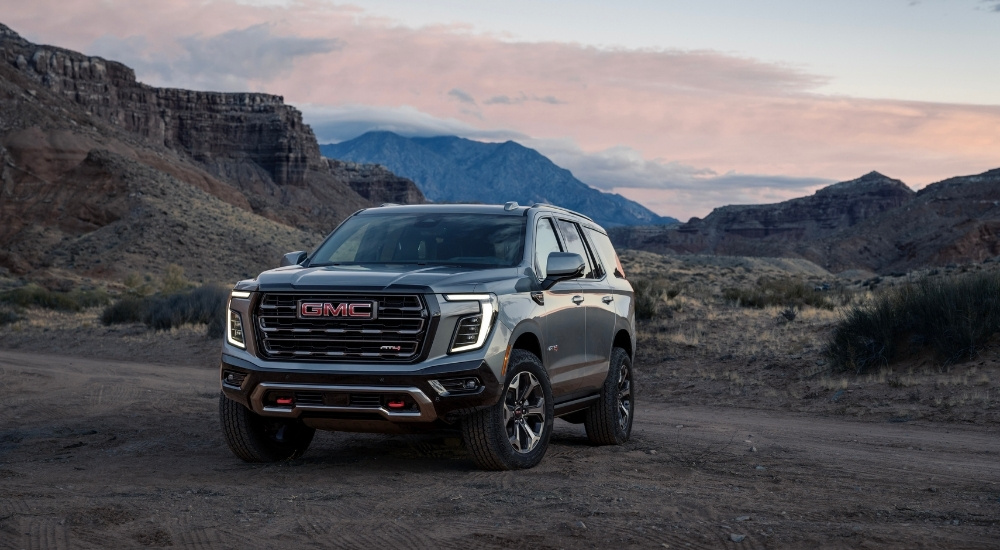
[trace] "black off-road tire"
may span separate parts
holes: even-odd
[[[632,364],[627,352],[620,348],[613,348],[608,375],[601,390],[599,400],[586,410],[584,424],[588,438],[594,445],[620,445],[629,440],[634,418],[635,406],[635,388]]]
[[[531,468],[541,461],[545,453],[551,436],[554,412],[550,382],[541,361],[533,354],[524,350],[513,350],[509,359],[501,397],[497,404],[466,416],[462,423],[463,439],[475,463],[481,468],[487,470],[507,470]],[[523,391],[524,401],[519,401],[519,391]]]
[[[220,420],[227,444],[233,453],[246,462],[263,463],[298,458],[307,450],[315,434],[315,429],[306,426],[297,420],[268,418],[258,415],[239,403],[227,398],[220,392],[219,410]]]

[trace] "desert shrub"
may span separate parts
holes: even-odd
[[[103,324],[107,325],[129,323],[142,322],[144,313],[146,306],[146,300],[142,298],[134,296],[126,296],[115,302],[109,305],[102,311],[101,320]]]
[[[964,358],[975,358],[989,338],[1000,331],[1000,274],[990,273],[923,279],[917,282],[882,290],[870,299],[848,309],[834,330],[825,352],[836,366],[861,374],[888,364],[904,352],[927,346],[931,347],[945,365]]]
[[[761,308],[772,306],[787,308],[791,307],[796,308],[810,307],[828,309],[832,309],[833,305],[822,290],[818,290],[805,282],[794,278],[765,278],[761,277],[753,287],[732,287],[723,289],[723,297],[725,301],[742,307]]]
[[[143,277],[136,273],[129,273],[123,281],[125,288],[125,293],[130,296],[147,296],[153,294],[154,290],[152,282],[152,277],[148,274]]]
[[[634,292],[635,308],[635,312],[636,318],[645,320],[654,318],[658,315],[660,306],[664,295],[664,291],[659,285],[648,279],[637,278],[630,281]]]
[[[0,326],[14,323],[22,319],[22,317],[16,309],[9,306],[4,305],[0,307]]]
[[[162,281],[160,292],[165,295],[169,295],[178,294],[195,286],[189,281],[184,277],[183,268],[175,264],[169,264],[166,269],[166,272]]]
[[[35,284],[29,284],[24,286],[0,293],[0,302],[23,308],[28,307],[37,307],[67,311],[79,311],[83,309],[105,305],[110,302],[110,298],[104,290],[75,290],[68,292],[52,291]]]
[[[780,318],[786,322],[790,322],[794,321],[797,317],[798,313],[798,309],[794,306],[790,306],[783,309],[780,313]]]
[[[102,322],[107,325],[121,323],[140,322],[156,330],[166,330],[186,324],[206,324],[208,337],[222,337],[225,315],[225,307],[230,292],[225,288],[217,285],[204,285],[193,289],[169,294],[158,294],[144,297],[128,296],[105,308],[102,314]]]

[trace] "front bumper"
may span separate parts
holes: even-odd
[[[259,415],[271,417],[297,418],[314,427],[347,431],[384,432],[414,431],[451,424],[464,414],[497,402],[501,393],[501,385],[486,361],[478,359],[436,365],[421,369],[393,370],[390,364],[375,372],[370,368],[353,372],[337,364],[337,370],[323,370],[312,364],[308,370],[268,369],[233,355],[223,354],[221,364],[222,389],[225,396],[246,406]],[[474,390],[443,391],[439,381],[474,379],[478,382]],[[438,381],[436,390],[433,381]]]

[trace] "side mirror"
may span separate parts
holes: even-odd
[[[307,256],[307,252],[303,251],[296,251],[285,254],[282,258],[280,264],[281,267],[296,265],[300,264],[305,260]]]
[[[547,290],[560,281],[575,278],[582,276],[585,268],[585,264],[583,258],[577,253],[551,252],[547,259],[546,276],[541,285],[543,289]]]

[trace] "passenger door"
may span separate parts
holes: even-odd
[[[586,242],[581,228],[577,223],[566,220],[559,220],[558,225],[568,251],[578,253],[584,258],[587,265],[583,277],[577,280],[586,314],[586,332],[582,333],[585,344],[585,359],[578,372],[574,390],[588,393],[602,385],[608,371],[616,318],[615,313],[614,296],[608,284],[606,271]]]
[[[573,390],[577,366],[585,362],[586,356],[585,340],[582,336],[586,329],[586,315],[580,304],[573,301],[580,296],[579,284],[575,279],[558,282],[548,290],[541,291],[546,314],[542,321],[543,339],[542,345],[543,363],[547,368],[555,399]],[[546,276],[547,259],[550,252],[566,251],[559,241],[551,218],[546,217],[537,219],[535,230],[535,272],[540,283]]]

